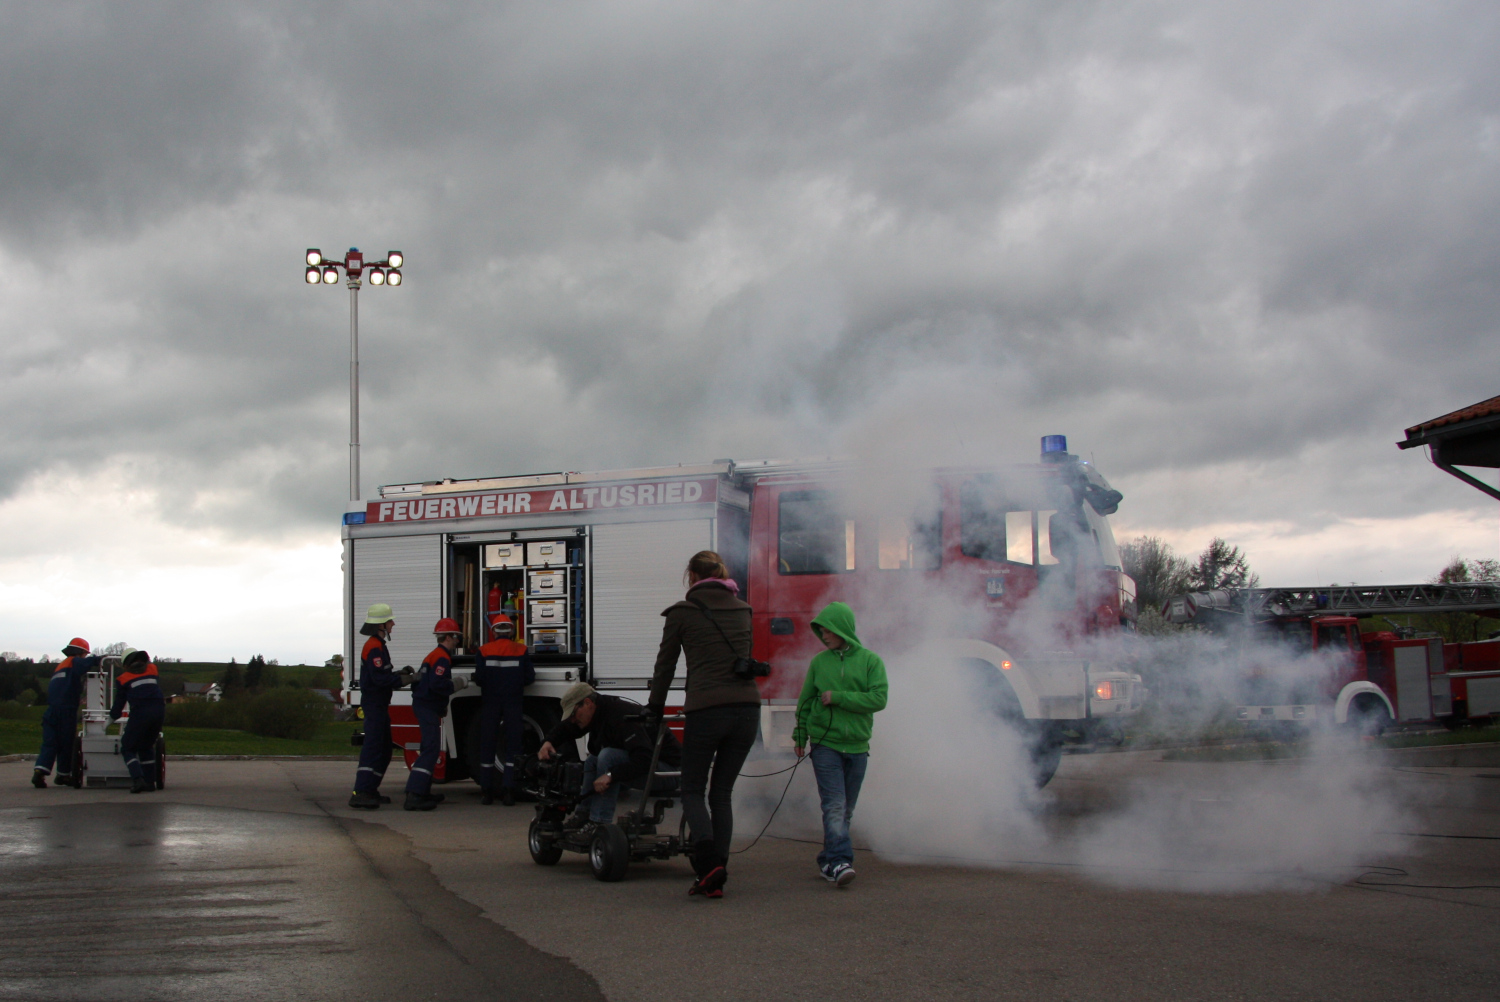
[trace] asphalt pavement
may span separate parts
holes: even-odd
[[[1357,846],[1346,862],[1307,850],[1308,837],[1339,838],[1332,797],[1305,796],[1306,818],[1282,815],[1257,832],[1218,791],[1290,786],[1296,767],[1283,763],[1179,764],[1150,753],[1069,757],[1041,808],[1042,843],[997,845],[989,861],[949,865],[861,853],[854,886],[835,891],[818,877],[794,817],[734,860],[724,901],[687,897],[690,872],[682,859],[634,866],[621,884],[597,883],[578,854],[550,868],[534,865],[524,845],[530,807],[482,807],[471,783],[448,785],[448,802],[432,813],[350,811],[345,805],[353,763],[315,761],[172,762],[168,790],[139,796],[116,790],[31,789],[26,763],[0,764],[0,922],[8,948],[0,958],[0,999],[544,999],[554,1000],[859,999],[1442,999],[1495,997],[1500,964],[1500,748],[1459,757],[1430,752],[1389,755],[1376,776],[1385,797],[1399,803],[1400,840]],[[1248,868],[1181,848],[1175,836],[1209,830],[1235,854],[1272,853]],[[1124,811],[1161,789],[1193,809],[1158,828]],[[1103,833],[1126,852],[1103,860],[1089,851]],[[1216,866],[1240,874],[1223,888],[1201,880]],[[397,765],[386,784],[398,799],[404,772]]]

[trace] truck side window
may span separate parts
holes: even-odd
[[[1003,498],[997,490],[987,489],[977,482],[968,481],[960,489],[960,549],[965,556],[998,562],[1005,561],[1028,565],[1034,564],[1036,557],[1035,513],[1031,510],[1019,510],[1020,506]]]
[[[1318,630],[1318,649],[1325,649],[1346,650],[1350,649],[1350,645],[1347,626],[1343,625],[1335,626],[1320,626]]]
[[[778,500],[778,569],[781,574],[821,574],[845,572],[855,570],[855,520],[845,518],[835,507],[832,493],[827,491],[795,491],[782,493]]]
[[[878,521],[878,568],[883,569],[901,569],[934,570],[941,566],[941,514],[937,513],[929,520],[892,515],[880,517]]]

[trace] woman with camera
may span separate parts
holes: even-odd
[[[688,588],[685,598],[664,610],[665,626],[651,684],[649,711],[661,717],[680,653],[686,662],[685,722],[682,757],[682,801],[692,843],[691,859],[697,879],[688,892],[720,899],[727,876],[727,857],[733,832],[732,797],[735,780],[757,736],[761,698],[754,680],[765,669],[751,658],[751,607],[737,597],[738,588],[717,552],[703,550],[690,558],[685,575]]]

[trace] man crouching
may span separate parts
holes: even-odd
[[[560,699],[562,720],[550,733],[538,752],[540,761],[548,761],[564,742],[573,742],[586,735],[588,740],[581,800],[574,814],[565,823],[565,829],[575,829],[586,823],[608,823],[614,820],[620,789],[643,783],[650,766],[655,740],[654,727],[638,704],[618,697],[598,693],[591,685],[579,682],[570,687]],[[661,762],[677,767],[681,760],[680,746],[669,730],[662,745]]]

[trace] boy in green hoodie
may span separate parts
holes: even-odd
[[[812,630],[827,649],[813,657],[797,704],[797,723],[793,736],[799,760],[805,754],[810,734],[812,738],[810,754],[819,789],[824,827],[824,850],[816,857],[822,876],[840,889],[855,879],[849,825],[865,774],[874,713],[886,707],[889,686],[882,658],[862,646],[855,632],[855,615],[847,603],[831,602],[813,621]]]

